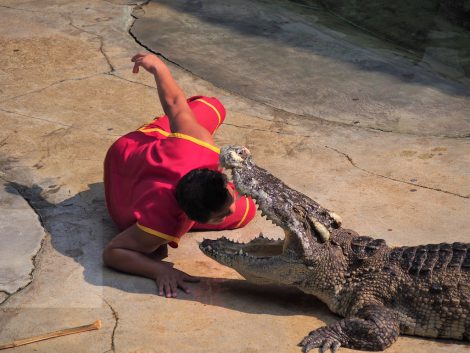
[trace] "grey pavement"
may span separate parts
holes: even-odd
[[[251,2],[237,0],[221,3],[215,0],[200,2],[177,0],[168,0],[148,4],[145,15],[139,16],[131,31],[141,43],[162,53],[193,73],[229,91],[304,117],[318,118],[380,130],[421,135],[463,137],[470,135],[470,106],[468,102],[470,82],[468,78],[459,83],[446,80],[430,69],[432,62],[422,57],[411,60],[389,43],[379,41],[355,31],[345,31],[343,22],[320,8],[308,9],[290,1]]]
[[[0,242],[2,245],[0,249],[0,302],[8,296],[20,290],[30,283],[32,279],[32,273],[34,269],[34,258],[40,249],[45,232],[38,217],[34,211],[25,200],[11,184],[3,182],[0,189],[0,197],[1,201],[0,206],[1,211],[0,218]]]
[[[259,216],[246,228],[228,232],[191,233],[184,237],[178,249],[170,252],[170,260],[180,269],[203,278],[201,283],[192,287],[194,293],[173,299],[158,297],[153,281],[112,271],[102,265],[101,250],[117,232],[105,209],[102,179],[102,160],[113,140],[162,114],[152,77],[146,73],[132,74],[131,56],[145,47],[165,57],[173,74],[188,95],[217,96],[227,108],[227,118],[216,136],[217,145],[242,144],[250,148],[256,161],[289,184],[342,216],[345,225],[363,234],[384,238],[393,246],[470,240],[470,120],[469,82],[446,80],[426,62],[411,64],[407,56],[370,37],[341,27],[338,21],[321,12],[309,16],[290,3],[257,1],[160,1],[156,2],[57,0],[1,0],[0,61],[0,176],[3,184],[0,199],[0,342],[103,320],[102,330],[50,340],[10,350],[16,352],[294,352],[299,341],[311,330],[338,319],[318,300],[292,289],[249,284],[236,273],[201,255],[196,241],[223,235],[245,241],[261,233],[278,237],[282,231]],[[467,352],[469,344],[402,336],[387,352]]]

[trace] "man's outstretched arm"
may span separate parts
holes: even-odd
[[[154,75],[161,104],[165,113],[169,119],[171,131],[185,134],[209,143],[214,144],[212,136],[209,131],[198,123],[187,103],[185,95],[172,76],[170,71],[163,61],[153,54],[145,53],[139,53],[132,58],[134,65],[133,72],[138,74],[140,66]]]
[[[146,233],[138,228],[136,224],[130,227],[119,234],[108,243],[103,252],[103,258],[104,262],[107,266],[118,270],[124,272],[142,276],[155,280],[158,288],[158,294],[163,296],[172,297],[177,297],[177,287],[188,293],[189,289],[185,282],[199,282],[199,279],[174,268],[171,263],[155,260],[149,255],[166,244],[166,240]]]

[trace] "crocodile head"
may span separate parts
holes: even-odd
[[[230,240],[224,237],[216,240],[205,239],[200,245],[200,249],[208,256],[222,264],[234,269],[247,279],[260,283],[278,283],[290,285],[301,283],[311,274],[312,266],[316,266],[319,261],[318,256],[330,241],[331,232],[340,227],[340,220],[338,216],[322,207],[305,195],[290,188],[280,180],[262,168],[255,165],[248,149],[244,147],[226,146],[221,149],[220,162],[223,167],[232,170],[233,181],[238,191],[242,194],[251,196],[261,210],[261,214],[284,231],[284,239],[272,240],[261,235],[247,243],[241,243]]]

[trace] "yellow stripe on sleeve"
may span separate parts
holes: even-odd
[[[170,241],[177,243],[179,242],[179,238],[162,233],[154,230],[150,228],[146,227],[142,225],[137,222],[137,227],[144,231],[145,232],[150,234],[164,239]]]
[[[214,146],[207,142],[200,140],[199,139],[179,132],[169,133],[170,132],[164,130],[157,127],[147,128],[144,126],[137,130],[144,133],[149,132],[158,132],[164,136],[167,137],[174,137],[193,142],[198,145],[201,146],[205,147],[216,153],[220,154],[220,148]]]
[[[211,144],[186,134],[180,133],[170,133],[160,128],[155,127],[151,128],[147,128],[148,125],[145,125],[138,129],[138,131],[145,133],[153,132],[157,132],[161,134],[166,137],[171,137],[184,139],[195,143],[199,145],[207,148],[215,152],[215,153],[220,154],[220,150],[218,147],[211,145]]]
[[[215,106],[201,98],[199,98],[194,101],[199,101],[205,104],[211,108],[213,109],[217,116],[218,117],[218,121],[217,128],[219,127],[222,121],[221,116],[219,112],[215,107]]]
[[[235,227],[236,228],[238,228],[245,220],[248,214],[249,210],[249,201],[247,197],[246,199],[246,206],[244,214],[241,220]]]
[[[146,125],[145,125],[137,130],[140,131],[144,133],[151,132],[158,132],[166,137],[167,137],[171,134],[170,133],[160,128],[146,128]]]

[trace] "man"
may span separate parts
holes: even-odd
[[[165,115],[142,127],[118,139],[109,149],[104,164],[104,181],[107,206],[111,216],[121,231],[104,249],[103,260],[106,265],[118,270],[156,280],[159,296],[176,297],[178,288],[189,293],[186,282],[198,282],[198,279],[172,267],[172,264],[162,261],[167,256],[167,244],[176,248],[180,238],[191,229],[215,230],[220,229],[232,229],[244,226],[254,217],[255,207],[251,199],[239,197],[232,184],[227,182],[227,177],[219,171],[220,167],[218,163],[219,149],[215,147],[212,135],[225,118],[225,111],[222,105],[216,98],[194,97],[187,100],[165,64],[156,55],[140,53],[131,58],[134,65],[133,72],[138,74],[140,66],[154,75],[159,96]]]

